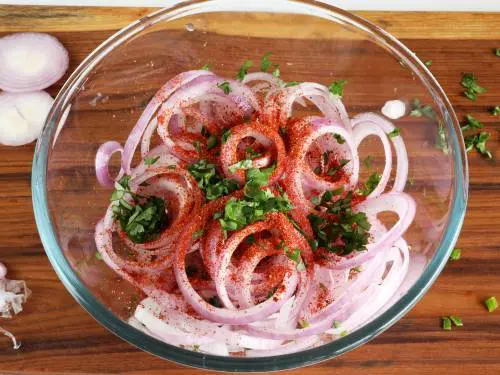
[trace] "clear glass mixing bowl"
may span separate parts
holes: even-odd
[[[36,149],[32,178],[33,202],[38,230],[50,261],[68,290],[89,313],[115,334],[142,349],[164,358],[196,367],[232,371],[267,371],[304,366],[340,355],[368,341],[398,321],[424,294],[441,271],[458,236],[465,212],[468,183],[466,157],[458,123],[450,103],[436,80],[417,57],[393,37],[374,25],[345,11],[314,1],[214,1],[185,2],[142,18],[109,38],[77,68],[58,95]],[[159,341],[131,327],[126,321],[133,311],[133,290],[95,257],[94,226],[105,211],[110,192],[97,184],[94,171],[94,159],[97,148],[105,140],[114,139],[123,143],[145,105],[163,83],[178,73],[210,63],[212,70],[223,76],[233,76],[245,59],[257,61],[268,51],[273,51],[273,61],[279,62],[283,78],[289,81],[313,81],[327,84],[336,79],[347,79],[344,101],[350,115],[368,111],[379,111],[386,100],[399,99],[411,104],[414,98],[432,106],[437,114],[436,118],[406,116],[394,122],[400,127],[408,150],[411,182],[406,189],[418,202],[416,219],[405,236],[411,247],[410,271],[397,299],[383,309],[377,318],[347,336],[325,345],[293,354],[258,359],[213,356],[182,349]],[[367,141],[362,150],[378,155],[381,148]],[[440,125],[442,148],[436,148],[436,134]]]

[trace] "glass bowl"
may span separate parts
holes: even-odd
[[[319,2],[266,0],[247,2],[225,1],[196,1],[184,2],[144,17],[112,36],[100,46],[75,70],[58,95],[37,145],[33,164],[32,185],[35,216],[41,239],[52,265],[68,290],[91,315],[112,332],[136,346],[155,355],[194,367],[231,371],[268,371],[305,366],[340,355],[370,340],[398,321],[425,293],[441,271],[459,234],[466,208],[468,179],[465,149],[456,117],[445,94],[430,72],[414,54],[393,37],[369,22],[340,9]],[[346,336],[330,343],[294,354],[262,358],[224,357],[199,353],[169,345],[145,334],[129,325],[127,319],[133,311],[134,289],[118,277],[95,257],[94,228],[107,207],[110,191],[100,187],[95,179],[94,160],[97,147],[106,140],[113,139],[123,143],[145,105],[163,83],[178,73],[210,64],[212,70],[223,76],[233,77],[246,58],[258,62],[267,51],[280,66],[282,78],[288,81],[311,81],[327,84],[339,79],[346,79],[344,102],[350,116],[367,111],[378,112],[387,100],[400,99],[408,105],[408,114],[394,122],[400,128],[408,150],[410,179],[406,191],[418,202],[416,218],[404,237],[411,246],[410,271],[398,294],[372,321]],[[434,109],[435,116],[426,111],[419,117],[408,115],[415,98]],[[376,142],[366,142],[359,152],[381,155]],[[120,161],[113,159],[112,163],[115,168]]]

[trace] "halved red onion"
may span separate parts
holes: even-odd
[[[40,33],[17,33],[0,38],[0,89],[10,92],[28,92],[42,90],[50,86],[59,80],[64,74],[68,68],[69,62],[69,56],[67,51],[58,39],[48,34]]]
[[[41,134],[45,121],[54,101],[50,95],[43,91],[35,91],[27,93],[0,93],[0,144],[11,146],[18,146],[33,142]]]

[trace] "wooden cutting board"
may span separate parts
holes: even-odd
[[[500,57],[493,56],[492,49],[500,47],[500,14],[436,13],[357,12],[397,36],[423,59],[433,61],[431,69],[449,96],[460,119],[468,112],[483,122],[492,135],[489,146],[494,156],[494,160],[487,160],[474,153],[469,154],[470,178],[470,196],[468,212],[458,245],[463,249],[461,260],[448,264],[436,283],[412,311],[387,331],[369,343],[338,358],[294,373],[299,374],[450,374],[500,374],[500,309],[489,315],[481,302],[486,296],[495,295],[500,298],[500,171],[497,159],[500,155],[500,116],[495,117],[487,113],[488,108],[500,104]],[[64,288],[50,265],[40,242],[35,226],[31,202],[30,177],[34,145],[12,148],[0,146],[0,200],[2,213],[0,217],[0,259],[8,266],[10,279],[26,279],[33,293],[23,312],[13,319],[0,322],[2,326],[12,331],[23,343],[22,349],[13,352],[7,338],[0,340],[0,373],[48,373],[52,374],[71,373],[186,374],[203,373],[149,355],[120,340],[94,321],[75,301]],[[145,8],[85,8],[0,6],[0,35],[21,31],[37,31],[50,32],[60,39],[70,52],[72,70],[100,43],[118,29],[151,11]],[[488,92],[474,103],[462,97],[460,86],[461,72],[477,73]],[[465,327],[449,332],[441,330],[439,316],[451,314],[461,316]],[[50,90],[53,95],[59,90],[57,85]]]

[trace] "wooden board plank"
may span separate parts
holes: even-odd
[[[500,298],[500,280],[498,276],[500,241],[500,181],[497,161],[486,160],[475,154],[470,154],[471,195],[468,212],[459,244],[463,249],[463,259],[448,265],[432,289],[412,311],[392,328],[368,344],[337,359],[299,371],[304,374],[355,374],[365,371],[375,375],[399,373],[426,374],[444,373],[467,374],[475,373],[492,374],[500,373],[500,313],[488,314],[480,303],[484,297],[495,294]],[[15,333],[23,342],[23,350],[16,352],[11,350],[6,338],[0,341],[0,373],[117,373],[140,374],[193,374],[201,372],[161,360],[138,350],[114,336],[99,325],[76,303],[60,283],[45,256],[37,234],[31,207],[30,172],[34,144],[18,148],[0,147],[0,196],[4,213],[0,218],[0,259],[7,264],[11,278],[26,279],[34,293],[23,312],[13,320],[3,321],[2,325]],[[443,86],[461,117],[468,112],[483,121],[492,135],[489,148],[499,157],[500,120],[485,113],[489,107],[500,103],[500,59],[491,55],[491,48],[500,47],[500,14],[428,14],[420,13],[370,12],[361,14],[397,35],[424,60],[433,59],[431,69]],[[94,48],[118,28],[147,13],[149,9],[10,7],[0,5],[0,32],[29,31],[52,31],[70,50],[72,69]],[[488,91],[479,101],[471,102],[461,96],[458,82],[463,71],[475,71]],[[463,318],[465,327],[449,332],[440,331],[439,315],[456,314]],[[56,85],[51,91],[54,95],[60,86]]]

